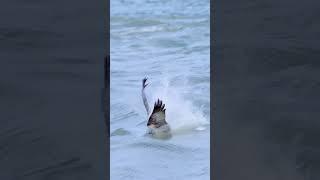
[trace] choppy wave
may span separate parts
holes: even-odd
[[[110,111],[111,125],[111,171],[111,180],[136,179],[142,180],[147,179],[183,179],[187,180],[198,179],[204,180],[209,179],[210,139],[210,59],[209,0],[188,0],[184,1],[170,0],[155,1],[151,0],[111,0],[111,27],[110,31],[111,55],[111,107]],[[141,79],[148,76],[150,85],[146,88],[149,104],[153,105],[154,101],[160,97],[166,105],[166,112],[167,120],[171,127],[173,134],[172,138],[167,140],[158,140],[144,136],[146,131],[147,115],[141,97]]]

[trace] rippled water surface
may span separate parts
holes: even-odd
[[[185,179],[205,180],[209,179],[210,160],[210,119],[209,115],[210,105],[210,95],[209,91],[210,83],[210,70],[209,66],[210,60],[209,0],[187,0],[183,1],[171,0],[111,0],[111,49],[111,138],[110,142],[111,160],[111,180],[118,180],[134,179],[141,180],[164,180]],[[168,140],[156,139],[145,136],[147,117],[141,97],[141,81],[146,75],[150,83],[146,91],[150,105],[158,98],[162,98],[166,106],[166,112],[167,120],[172,129],[173,137]]]

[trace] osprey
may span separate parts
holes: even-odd
[[[144,105],[148,115],[148,119],[147,126],[149,128],[149,132],[148,133],[155,137],[162,138],[167,138],[171,137],[170,128],[169,124],[166,122],[165,113],[166,109],[165,108],[165,104],[163,104],[161,100],[158,99],[154,104],[154,107],[152,113],[150,113],[150,109],[148,103],[145,93],[145,87],[149,84],[146,84],[147,78],[144,78],[142,81],[142,97]]]

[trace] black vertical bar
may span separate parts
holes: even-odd
[[[107,133],[108,139],[109,142],[110,130],[110,57],[109,55],[105,57],[104,66],[104,92],[103,90],[104,96],[104,113],[105,121],[107,129]]]
[[[216,103],[217,99],[216,92],[216,61],[218,60],[216,54],[216,42],[215,40],[217,35],[216,30],[216,9],[215,5],[217,0],[210,0],[210,179],[216,179],[217,176],[215,172],[218,168],[219,170],[219,165],[217,165],[216,160],[220,157],[216,156],[218,147],[216,145],[219,140],[219,138],[218,134],[219,128],[217,128],[216,109]]]
[[[0,7],[0,128],[0,180],[41,180],[45,179],[64,180],[104,180],[108,179],[105,173],[107,169],[106,152],[110,149],[106,147],[106,131],[103,112],[101,110],[101,89],[103,89],[103,60],[105,56],[105,27],[105,1],[73,0],[64,1],[60,0],[54,1],[19,1],[3,0]]]
[[[110,57],[108,54],[105,58],[104,65],[104,88],[103,90],[104,104],[103,108],[104,112],[104,116],[106,128],[106,142],[107,146],[106,155],[107,158],[106,161],[108,165],[107,169],[106,170],[108,179],[110,179]]]
[[[259,1],[245,0],[216,0],[214,4],[215,18],[213,35],[215,40],[213,53],[214,61],[214,99],[216,106],[214,113],[214,171],[213,175],[215,180],[257,180],[281,179],[285,180],[320,179],[320,145],[319,141],[320,135],[319,111],[320,103],[320,85],[319,81],[320,73],[320,43],[319,38],[320,26],[318,20],[320,16],[319,11],[320,1],[313,0],[302,3],[298,0],[286,0],[278,1],[263,0]]]
[[[106,45],[105,50],[106,56],[105,54],[104,67],[104,88],[105,98],[104,115],[106,127],[107,133],[106,131],[107,138],[106,136],[107,152],[106,150],[107,164],[108,166],[106,170],[107,174],[107,178],[110,179],[110,7],[110,0],[105,0],[106,3],[105,8],[105,37],[106,35],[105,43]]]

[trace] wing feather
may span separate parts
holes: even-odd
[[[165,105],[162,101],[158,99],[155,103],[154,106],[152,113],[148,121],[148,124],[146,125],[150,126],[153,125],[151,126],[159,127],[167,123],[165,119]]]

